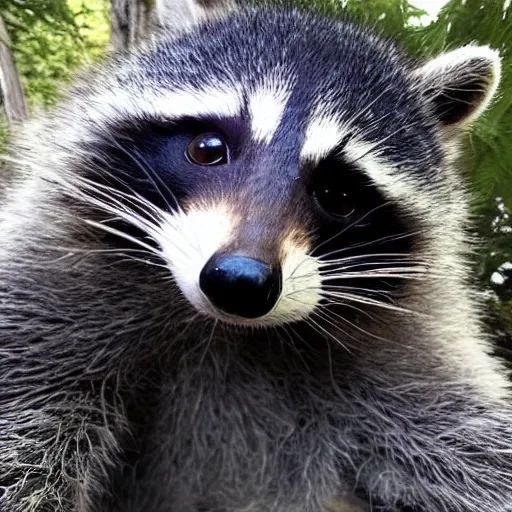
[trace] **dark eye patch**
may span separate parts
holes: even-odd
[[[183,149],[194,135],[184,132],[180,132],[177,127],[163,125],[156,123],[141,123],[137,125],[118,125],[101,133],[98,138],[88,149],[89,158],[84,168],[87,179],[101,186],[105,186],[128,196],[139,195],[157,207],[167,210],[175,208],[177,202],[184,195],[183,185],[180,180],[173,177],[173,169],[180,168],[182,163],[187,163],[183,155]]]
[[[155,216],[153,206],[163,211],[173,211],[200,188],[212,177],[207,174],[216,171],[192,163],[186,156],[186,149],[190,143],[198,134],[208,132],[222,133],[222,127],[231,134],[234,130],[228,120],[199,120],[183,118],[177,122],[167,122],[155,120],[136,120],[112,125],[96,133],[93,142],[83,142],[83,155],[77,162],[76,174],[88,180],[92,187],[86,192],[100,201],[112,204],[114,208],[124,208],[149,220]],[[128,221],[103,212],[98,212],[104,223],[136,239],[154,245],[148,235]],[[124,248],[130,244],[125,240],[118,240]],[[236,143],[231,154],[236,154]],[[233,140],[237,143],[237,139],[233,134]],[[224,139],[229,139],[229,133]]]
[[[332,155],[321,162],[311,173],[308,187],[309,193],[313,198],[318,213],[327,224],[348,225],[349,223],[357,225],[368,223],[370,211],[382,204],[384,200],[370,181],[359,170],[356,165],[348,163],[341,157]]]
[[[374,221],[379,210],[386,209],[389,203],[373,183],[355,163],[347,162],[342,155],[333,154],[326,158],[310,171],[307,187],[308,192],[314,203],[317,218],[323,229],[337,232],[352,225],[351,229],[364,227]]]
[[[311,171],[308,186],[308,192],[312,201],[316,227],[315,248],[312,254],[325,262],[325,285],[327,289],[353,293],[381,300],[389,294],[398,292],[405,280],[396,277],[369,277],[369,271],[390,269],[409,266],[416,240],[415,235],[417,228],[413,219],[397,204],[383,195],[375,184],[358,168],[357,163],[351,164],[344,160],[342,156],[331,155]],[[321,196],[323,190],[331,190],[330,195]],[[365,276],[348,276],[348,273],[359,273]]]
[[[85,168],[87,177],[96,183],[106,185],[127,194],[135,192],[159,208],[168,211],[173,209],[202,186],[209,173],[214,173],[215,169],[207,169],[192,162],[186,155],[187,148],[197,135],[210,132],[216,133],[229,148],[229,158],[236,158],[243,132],[239,123],[225,119],[206,119],[200,120],[184,118],[174,122],[168,122],[156,120],[141,120],[115,125],[97,134],[97,140],[86,148],[90,156]]]

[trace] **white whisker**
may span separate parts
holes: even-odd
[[[155,172],[139,152],[135,151],[136,155],[135,156],[134,151],[130,151],[121,145],[114,137],[110,136],[113,145],[119,149],[133,161],[145,175],[152,184],[154,188],[160,195],[171,212],[176,210],[181,213],[183,213],[175,195],[160,177],[157,172]],[[172,198],[176,206],[173,207],[169,202],[166,196],[160,188],[161,185],[165,191]],[[156,183],[155,179],[159,182],[160,186]]]
[[[382,302],[368,297],[359,296],[354,294],[339,292],[326,291],[321,294],[328,299],[342,299],[338,301],[333,301],[333,304],[344,305],[347,303],[354,302],[376,307],[401,313],[406,313],[423,317],[428,316],[423,313],[412,310],[391,304]]]
[[[154,248],[138,239],[122,231],[92,220],[88,219],[83,219],[83,222],[87,224],[100,229],[111,234],[118,236],[126,240],[138,245],[155,254],[160,255]]]
[[[317,332],[325,334],[332,339],[339,345],[349,353],[352,353],[348,346],[331,333],[330,331],[326,329],[312,318],[315,316],[317,316],[321,319],[334,327],[345,335],[347,335],[347,333],[343,331],[343,329],[322,317],[319,310],[316,310],[308,319],[308,323],[313,324],[312,327],[316,326]]]
[[[400,240],[417,235],[419,231],[409,233],[394,235],[388,235],[380,238],[359,243],[343,247],[339,249],[320,255],[319,256],[320,259],[325,259],[332,255],[357,249],[364,247],[377,245]]]
[[[378,210],[389,205],[390,203],[386,202],[374,208],[368,212],[362,217],[348,225],[341,228],[339,232],[336,233],[326,240],[322,242],[316,246],[311,250],[311,254],[317,253],[320,248],[327,244],[331,242],[336,238],[340,236],[369,216],[376,212]]]
[[[378,340],[386,342],[391,342],[387,339],[372,333],[360,327],[341,315],[329,309],[328,310],[328,305],[322,305],[323,310],[324,314],[333,316],[337,320],[343,322],[347,324],[352,328],[357,330],[362,333]],[[370,316],[371,321],[376,319]],[[337,324],[332,324],[335,325]]]

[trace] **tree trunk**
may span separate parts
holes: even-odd
[[[158,33],[164,32],[168,37],[172,37],[180,33],[185,29],[213,15],[217,17],[232,10],[235,6],[235,0],[111,0],[111,44],[114,50],[129,51],[142,41],[149,38]]]
[[[9,124],[16,123],[28,117],[28,109],[23,89],[17,71],[11,49],[11,42],[2,19],[0,16],[0,108],[4,111]]]
[[[111,5],[111,43],[114,50],[129,51],[133,49],[138,43],[148,36],[151,27],[153,10],[156,9],[155,0],[112,0]]]

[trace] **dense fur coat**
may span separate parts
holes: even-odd
[[[500,512],[512,504],[512,413],[507,378],[480,329],[478,304],[465,280],[466,193],[454,165],[458,136],[489,104],[499,80],[499,58],[491,49],[467,46],[421,65],[411,61],[390,43],[352,25],[298,12],[265,8],[209,17],[205,7],[192,6],[184,32],[168,40],[165,35],[130,57],[117,57],[75,86],[55,112],[26,124],[4,164],[9,171],[0,206],[0,504],[1,512],[306,512],[364,510],[395,512]],[[205,279],[224,265],[231,271],[208,289]],[[267,269],[271,293],[260,297],[257,279]]]

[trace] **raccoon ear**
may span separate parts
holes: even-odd
[[[471,45],[445,53],[429,61],[421,67],[413,72],[414,79],[418,85],[418,90],[422,96],[426,97],[436,117],[445,131],[451,135],[468,126],[486,109],[493,97],[499,83],[501,67],[500,55],[489,47]]]
[[[236,4],[234,0],[156,0],[156,13],[158,18],[157,23],[162,29],[172,33],[182,32],[210,19],[218,19],[228,14],[236,8]]]

